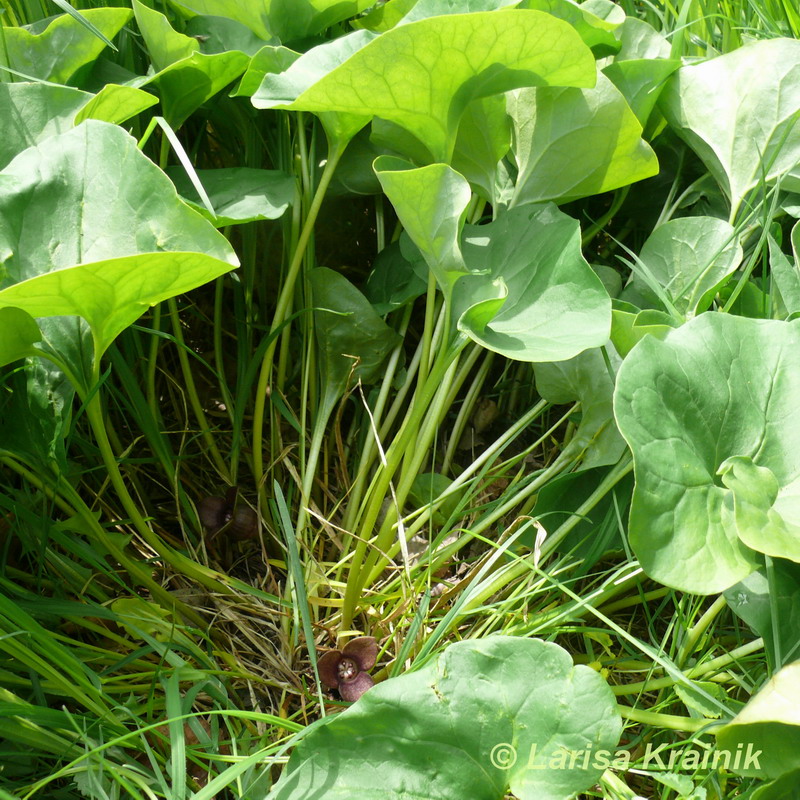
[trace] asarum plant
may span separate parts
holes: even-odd
[[[319,659],[318,666],[320,680],[328,687],[338,689],[340,695],[345,701],[353,702],[374,685],[374,681],[367,673],[375,664],[378,650],[375,638],[370,636],[362,636],[351,640],[340,650],[333,650],[326,653]]]

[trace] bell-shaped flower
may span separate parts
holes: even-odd
[[[319,677],[323,684],[330,688],[336,688],[344,701],[354,702],[366,691],[374,685],[374,681],[367,673],[375,665],[378,649],[375,637],[363,636],[351,640],[342,649],[327,652],[318,661]]]

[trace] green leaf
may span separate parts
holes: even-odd
[[[458,132],[453,158],[453,168],[466,177],[473,186],[477,188],[485,199],[495,204],[495,189],[497,178],[498,162],[510,151],[512,134],[510,119],[506,111],[506,102],[503,96],[498,95],[473,101],[464,112]]]
[[[350,57],[375,39],[375,34],[368,31],[356,31],[311,49],[295,60],[292,56],[292,51],[265,51],[268,67],[279,60],[289,65],[279,74],[272,74],[272,69],[265,73],[262,81],[252,96],[251,101],[256,108],[294,107],[293,101],[330,73],[346,62]],[[343,141],[348,141],[369,122],[370,117],[363,113],[344,113],[328,109],[319,115],[328,136]],[[252,75],[248,77],[248,87],[252,82]],[[237,92],[242,93],[242,87]]]
[[[800,83],[794,77],[795,66],[800,58],[800,42],[786,39],[771,39],[751,43],[732,52],[699,64],[684,66],[670,78],[658,104],[670,126],[697,154],[725,192],[735,213],[745,195],[765,177],[769,181],[783,175],[782,187],[792,192],[800,188],[800,127],[796,124],[800,109]]]
[[[210,199],[217,216],[212,215],[207,211],[186,172],[180,166],[166,170],[179,193],[194,209],[214,223],[217,228],[258,220],[275,219],[281,217],[293,200],[295,187],[294,177],[280,171],[245,168],[229,168],[210,170],[197,170],[196,174]]]
[[[3,125],[3,134],[0,138],[0,168],[4,167],[19,153],[28,147],[71,128],[76,114],[91,96],[76,89],[33,83],[0,83],[0,119],[16,121],[12,124]]]
[[[150,78],[140,85],[153,84],[158,89],[165,118],[173,129],[178,129],[196,109],[242,75],[250,60],[243,52],[231,51],[224,53],[209,55],[194,53],[190,56],[172,64]]]
[[[534,639],[493,636],[480,640],[467,640],[449,646],[435,662],[371,688],[351,707],[308,734],[294,750],[282,777],[268,797],[272,800],[317,796],[355,800],[374,798],[376,785],[387,800],[415,797],[442,800],[501,800],[508,792],[523,800],[567,800],[596,782],[603,769],[594,758],[608,756],[610,762],[622,728],[611,692],[598,673],[586,666],[573,666],[569,655],[557,645]]]
[[[60,370],[44,358],[29,358],[24,368],[7,377],[4,382],[5,391],[0,402],[0,419],[2,423],[2,448],[21,456],[29,464],[55,466],[63,472],[68,469],[64,439],[68,430],[75,390]],[[7,312],[15,309],[3,308],[0,312],[0,318]]]
[[[377,314],[364,295],[343,276],[329,268],[320,267],[309,271],[309,281],[312,288],[316,337],[321,354],[320,365],[325,391],[338,396],[342,394],[350,381],[372,382],[381,374],[380,369],[387,355],[401,339]]]
[[[628,303],[615,300],[612,315],[611,341],[621,357],[626,357],[636,344],[647,335],[663,340],[672,329],[677,326],[678,322],[665,312],[653,309],[646,309],[642,311]]]
[[[100,119],[115,123],[122,122],[157,102],[156,97],[128,86],[106,85],[96,96],[73,88],[31,82],[5,83],[0,82],[0,118],[14,120],[14,124],[5,126],[0,142],[0,169],[4,167],[18,154],[27,148],[65,131],[88,118]]]
[[[575,574],[581,576],[588,574],[602,557],[610,551],[623,549],[618,513],[624,519],[628,508],[633,487],[633,477],[629,474],[617,484],[572,528],[556,548],[559,553],[570,553],[570,559],[579,561]],[[535,519],[551,534],[562,524],[570,520],[583,503],[596,491],[609,472],[607,468],[598,467],[560,475],[546,484],[537,495],[535,505],[529,515]],[[516,541],[531,551],[535,550],[536,529],[529,529]]]
[[[21,306],[36,318],[75,313],[90,322],[102,346],[153,303],[206,282],[239,264],[229,244],[210,224],[180,201],[171,182],[137,147],[136,141],[117,126],[90,120],[18,155],[0,174],[0,306]],[[59,350],[75,346],[83,334],[70,323],[42,323],[47,341]]]
[[[800,389],[800,323],[742,318],[707,312],[668,334],[663,343],[647,336],[629,354],[618,373],[615,403],[617,425],[633,451],[636,481],[629,526],[631,544],[645,571],[659,582],[688,592],[707,593],[723,591],[759,567],[762,558],[744,543],[764,544],[753,525],[762,525],[762,517],[747,510],[736,513],[735,504],[748,503],[774,481],[781,496],[775,511],[793,521],[793,488],[800,475],[800,427],[797,423],[796,398]],[[794,546],[787,539],[775,545],[782,550]]]
[[[117,124],[121,124],[139,113],[151,107],[157,103],[158,99],[151,94],[133,87],[113,84],[106,84],[98,93],[91,98],[75,117],[76,125],[88,119],[93,119]]]
[[[444,164],[436,164],[414,169],[410,163],[396,157],[382,156],[374,161],[374,169],[384,191],[392,203],[407,234],[420,251],[448,301],[456,280],[467,271],[460,249],[459,240],[471,194],[469,185],[463,176]]]
[[[171,0],[172,4],[182,12],[188,11],[198,15],[209,15],[231,19],[246,26],[262,39],[268,40],[274,36],[284,43],[316,35],[333,25],[354,16],[372,4],[375,0]]]
[[[609,2],[600,9],[600,3],[596,4],[596,9],[600,14],[592,13],[594,9],[587,3],[578,4],[569,0],[524,0],[522,7],[542,11],[564,20],[575,28],[587,46],[591,48],[596,57],[603,57],[618,52],[620,44],[614,32],[625,20],[625,15],[622,9],[614,3]]]
[[[800,785],[800,768],[786,773],[776,780],[772,782],[759,786],[750,797],[750,800],[795,800],[798,785]]]
[[[146,6],[138,0],[131,0],[138,27],[147,47],[147,53],[156,72],[163,70],[170,65],[189,57],[199,51],[199,42],[193,37],[184,35],[174,30],[165,15]]]
[[[640,256],[648,275],[662,287],[679,313],[685,316],[693,316],[709,308],[716,293],[741,263],[743,252],[734,228],[723,220],[701,216],[673,219],[657,227],[642,246]],[[645,297],[652,297],[654,305],[659,305],[658,300],[639,271],[634,271],[633,284]]]
[[[800,269],[798,269],[797,260],[792,264],[777,244],[772,236],[768,234],[768,242],[771,274],[786,309],[789,315],[800,312]],[[798,226],[794,225],[795,231]]]
[[[666,83],[667,78],[681,66],[678,60],[656,59],[626,60],[617,60],[603,68],[603,72],[622,94],[642,127],[646,125]]]
[[[310,51],[280,76],[267,76],[252,100],[257,107],[345,113],[367,119],[376,116],[401,126],[428,147],[435,161],[448,162],[454,146],[461,115],[470,101],[524,86],[592,86],[595,81],[595,66],[590,52],[570,25],[538,11],[505,10],[433,17],[397,27],[377,37],[361,30]],[[309,60],[321,67],[326,61],[315,51],[331,50],[329,70],[318,69],[313,75],[305,68]]]
[[[707,718],[718,719],[721,715],[720,705],[729,699],[725,689],[718,684],[710,681],[691,681],[687,684],[676,684],[675,689],[676,694],[685,705],[690,712],[696,712],[693,716],[701,715]],[[720,704],[709,703],[708,694],[717,700]]]
[[[300,53],[281,46],[265,45],[252,58],[239,84],[230,96],[244,96],[251,97],[258,89],[265,76],[270,73],[280,73],[286,71],[301,55]]]
[[[399,241],[390,244],[379,253],[373,265],[373,269],[367,281],[364,292],[378,314],[383,315],[403,306],[425,293],[427,285],[428,269],[420,252],[411,242],[407,234],[403,233]]]
[[[518,90],[509,94],[508,107],[514,130],[514,155],[519,171],[512,204],[534,203],[550,200],[563,202],[611,190],[654,175],[659,171],[655,154],[641,136],[641,125],[620,92],[606,76],[598,72],[596,85],[590,89],[548,87]]]
[[[351,21],[351,27],[358,29],[366,29],[377,32],[384,32],[394,27],[403,19],[419,0],[387,0],[389,1],[377,6],[367,14]]]
[[[611,302],[600,280],[582,256],[578,222],[550,205],[512,209],[487,225],[465,226],[462,247],[464,261],[471,274],[459,277],[453,293],[453,314],[459,329],[475,341],[510,358],[536,362],[566,360],[589,348],[601,346],[608,341],[611,319]]]
[[[41,331],[33,318],[21,308],[9,307],[0,309],[0,367],[28,356],[35,355],[36,351],[33,345],[41,340]]]
[[[152,306],[161,301],[188,291],[210,281],[231,269],[230,263],[199,253],[159,252],[128,256],[89,263],[49,272],[16,284],[0,291],[0,307],[19,306],[35,317],[81,316],[92,329],[99,357],[119,334]]]
[[[456,14],[463,14],[490,11],[519,6],[522,0],[417,0],[412,7],[406,12],[398,24],[407,24],[431,17]]]
[[[615,377],[609,373],[609,368],[618,369],[620,360],[610,347],[606,347],[610,362],[607,364],[600,348],[593,348],[565,361],[534,365],[534,372],[537,390],[543,399],[555,404],[581,402],[580,419],[577,429],[563,451],[581,459],[580,469],[616,464],[627,448],[614,422],[612,404]]]
[[[734,753],[741,747],[750,757],[748,761],[744,757],[737,766],[731,766],[732,771],[738,774],[774,778],[800,768],[800,706],[796,701],[800,693],[800,661],[782,667],[730,723],[715,731],[719,748]]]
[[[774,557],[782,557],[800,563],[800,478],[796,478],[782,486],[770,467],[756,465],[750,456],[739,455],[727,458],[720,466],[718,472],[723,484],[733,493],[733,515],[732,520],[741,540],[753,549]]]
[[[63,84],[68,83],[81,68],[93,62],[107,46],[94,33],[71,16],[64,14],[53,18],[42,32],[34,33],[26,28],[4,27],[4,42],[8,56],[8,64],[14,69],[28,76]],[[78,12],[108,39],[113,38],[132,17],[132,11],[124,8],[98,8]]]
[[[223,53],[233,50],[240,51],[251,57],[255,56],[266,46],[277,44],[277,40],[273,39],[266,40],[256,35],[245,25],[229,18],[214,16],[197,16],[189,19],[184,28],[186,34],[198,40],[200,45],[200,52],[207,54]]]
[[[660,33],[648,23],[635,17],[627,17],[615,32],[620,41],[621,47],[614,59],[616,63],[629,60],[666,60],[670,58],[671,52],[669,41]]]

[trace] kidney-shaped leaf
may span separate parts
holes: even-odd
[[[533,639],[498,636],[452,644],[431,664],[371,688],[352,707],[309,734],[297,746],[282,777],[268,797],[273,800],[315,796],[353,800],[373,800],[378,786],[382,797],[393,800],[415,797],[431,800],[501,800],[509,791],[522,800],[566,800],[595,783],[602,770],[595,757],[609,756],[616,746],[622,728],[611,692],[598,673],[587,667],[573,665],[568,654],[559,646]]]
[[[455,285],[453,297],[454,315],[460,329],[475,341],[510,358],[533,362],[566,360],[591,347],[599,347],[608,341],[611,322],[611,301],[601,281],[581,255],[580,231],[577,221],[550,205],[513,209],[485,226],[465,226],[462,247],[464,261],[473,274],[462,276]]]
[[[9,66],[29,77],[65,84],[72,78],[79,69],[93,62],[107,45],[90,30],[71,15],[63,14],[48,22],[43,30],[18,27],[4,27],[3,33]],[[132,17],[131,10],[123,8],[96,8],[78,12],[108,39],[113,38]]]
[[[669,124],[700,157],[726,193],[735,212],[748,191],[757,185],[764,175],[769,180],[784,174],[783,187],[795,191],[800,187],[800,126],[796,123],[800,110],[800,81],[797,76],[800,57],[800,40],[773,39],[755,42],[703,63],[683,67],[670,78],[659,100],[659,105]]]
[[[793,522],[795,484],[800,476],[800,411],[796,402],[800,388],[800,323],[742,318],[707,312],[668,334],[662,342],[648,335],[629,353],[618,374],[615,401],[617,425],[633,451],[636,481],[630,519],[630,542],[644,569],[656,580],[682,590],[699,593],[718,593],[744,578],[759,565],[760,557],[749,547],[770,548],[758,530],[766,517],[777,525],[778,517]],[[797,552],[792,537],[775,542],[776,548]],[[763,508],[767,491],[775,494],[775,507]]]
[[[518,90],[509,95],[508,109],[513,121],[515,159],[520,170],[512,204],[552,201],[563,202],[611,190],[654,175],[658,172],[658,161],[650,146],[641,138],[642,127],[621,93],[604,74],[598,73],[596,86],[588,89],[548,87]]]
[[[716,731],[718,747],[733,754],[741,750],[745,756],[738,765],[732,765],[731,769],[739,774],[776,778],[793,770],[800,769],[800,704],[796,701],[800,693],[800,660],[784,667],[772,677],[765,687],[760,690],[730,723]]]
[[[571,25],[539,11],[503,10],[435,17],[400,26],[377,37],[362,30],[350,35],[360,43],[374,37],[310,86],[304,65],[306,57],[300,59],[281,75],[267,75],[252,101],[258,108],[278,107],[319,112],[341,112],[367,118],[377,116],[403,127],[427,146],[435,161],[449,162],[460,118],[469,101],[523,86],[592,86],[595,81],[595,65],[591,54]],[[337,48],[336,42],[321,47]]]

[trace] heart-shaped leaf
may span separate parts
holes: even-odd
[[[469,184],[463,176],[443,163],[416,168],[404,160],[383,155],[374,162],[374,169],[384,191],[392,203],[408,235],[421,252],[448,301],[455,281],[467,271],[461,252],[459,240],[471,194]]]
[[[319,267],[308,272],[315,311],[315,331],[321,353],[320,368],[323,375],[323,391],[337,397],[344,391],[349,380],[371,383],[380,373],[380,368],[387,355],[400,340],[399,336],[380,318],[364,295],[342,275],[327,268]]]
[[[615,395],[615,414],[619,428],[633,451],[636,481],[629,526],[631,544],[644,569],[656,580],[684,591],[707,593],[719,592],[744,578],[760,565],[761,558],[748,544],[772,549],[759,532],[767,510],[753,511],[753,494],[758,503],[766,485],[786,497],[776,505],[775,514],[793,521],[793,489],[800,476],[800,428],[796,398],[800,389],[800,323],[742,318],[707,312],[668,334],[662,342],[648,335],[633,349],[620,367]],[[779,540],[774,547],[795,552],[793,538]]]
[[[501,800],[509,791],[522,800],[567,800],[593,784],[611,760],[622,728],[611,691],[597,672],[585,666],[573,666],[569,655],[559,646],[533,639],[494,636],[479,640],[467,640],[451,645],[433,662],[419,670],[389,680],[370,689],[352,707],[310,733],[296,746],[284,773],[268,797],[272,800],[317,796],[367,800],[375,797],[376,785],[387,800],[423,797],[432,800]]]
[[[470,101],[524,86],[592,86],[595,81],[595,68],[591,53],[571,26],[542,12],[511,10],[438,16],[399,26],[379,36],[361,30],[309,52],[280,76],[267,75],[252,101],[257,107],[345,113],[369,120],[373,115],[399,125],[426,145],[434,161],[449,162],[461,116]],[[319,64],[327,61],[332,65],[325,75],[316,70],[314,84],[305,65],[313,59]],[[332,57],[323,59],[315,50],[330,49]],[[345,46],[351,50],[343,60]]]
[[[615,375],[611,371],[617,369],[621,361],[610,345],[606,349],[609,360],[608,364],[599,348],[587,350],[569,360],[535,365],[534,370],[537,391],[547,401],[558,405],[580,401],[580,421],[564,452],[581,458],[580,469],[616,464],[627,448],[614,422],[612,408]]]
[[[198,40],[190,36],[184,35],[173,29],[165,15],[150,8],[137,0],[133,0],[132,5],[138,27],[147,47],[147,53],[156,72],[161,71],[172,64],[189,57],[199,51],[200,46]]]
[[[34,317],[79,316],[86,320],[92,330],[98,355],[102,354],[111,342],[150,307],[161,301],[188,291],[229,271],[232,264],[213,257],[198,253],[157,252],[95,262],[49,272],[16,284],[0,291],[0,307],[18,306]]]
[[[800,187],[800,126],[796,124],[800,109],[800,83],[793,77],[800,54],[800,41],[785,39],[771,39],[754,42],[703,63],[684,66],[669,79],[658,103],[670,126],[699,156],[725,192],[735,213],[747,193],[765,177],[768,181],[783,175],[782,186],[794,192]]]

